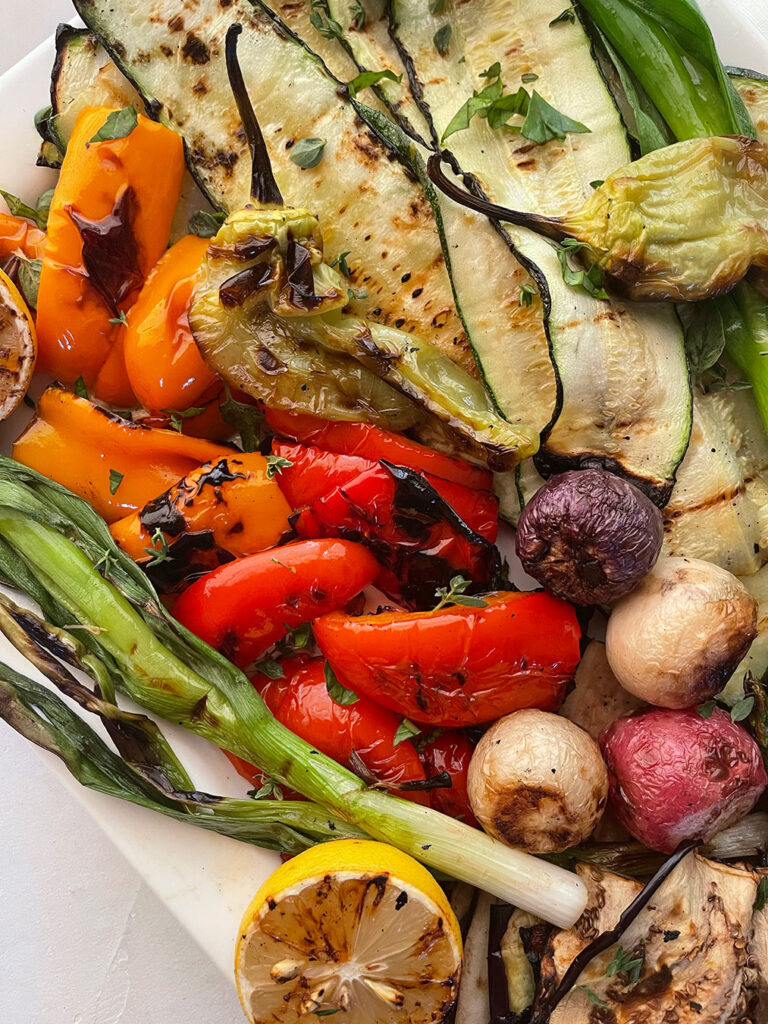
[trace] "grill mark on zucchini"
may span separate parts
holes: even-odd
[[[419,334],[472,372],[476,370],[453,297],[431,211],[424,209],[421,190],[387,145],[365,127],[342,97],[323,63],[285,28],[277,31],[274,14],[259,4],[235,0],[223,11],[213,0],[204,0],[183,14],[185,33],[193,32],[207,47],[212,59],[203,67],[188,63],[176,67],[174,55],[185,40],[182,32],[169,34],[167,22],[179,11],[174,0],[74,0],[79,13],[142,95],[152,116],[184,134],[190,170],[217,207],[234,210],[248,200],[247,161],[241,159],[245,149],[224,74],[223,38],[228,26],[238,20],[244,25],[242,57],[256,111],[265,133],[278,184],[287,201],[313,207],[323,223],[325,248],[330,255],[350,249],[353,272],[349,287],[369,294],[351,301],[353,311]],[[322,162],[312,170],[300,170],[290,160],[290,148],[301,137],[328,138]],[[201,81],[208,91],[195,94],[191,87]],[[353,143],[362,134],[362,149]]]
[[[762,478],[768,467],[768,440],[753,398],[748,391],[723,391],[709,394],[696,393],[694,397],[694,419],[690,445],[678,472],[677,483],[664,513],[664,551],[668,554],[702,558],[715,563],[737,575],[751,575],[768,560],[768,486]]]
[[[367,122],[399,151],[404,161],[413,168],[433,208],[453,289],[454,298],[481,375],[499,411],[511,422],[531,426],[541,433],[554,420],[560,407],[561,391],[543,325],[540,292],[533,279],[517,259],[508,234],[500,224],[461,208],[437,192],[424,174],[424,164],[430,152],[422,142],[415,148],[390,130],[364,106],[358,106]],[[398,74],[405,73],[395,46],[390,38],[388,4],[382,0],[364,0],[365,23],[362,29],[346,30],[337,42],[355,56],[361,71],[388,68]],[[421,134],[434,140],[434,131],[411,96],[409,105],[398,107],[397,92],[389,95],[388,109],[398,108],[400,126],[405,112],[413,122],[403,128],[415,141]],[[344,0],[328,0],[331,16],[344,27]],[[524,287],[533,291],[531,304],[520,302]],[[405,85],[383,81],[380,86],[402,91]],[[312,27],[310,39],[323,38]],[[478,189],[479,185],[467,178],[469,186]]]
[[[553,214],[581,204],[590,180],[604,176],[629,158],[624,129],[592,59],[592,53],[580,24],[547,25],[560,11],[555,0],[517,0],[513,4],[480,0],[448,1],[446,13],[437,19],[401,0],[393,0],[393,30],[403,53],[411,55],[410,74],[424,112],[433,119],[438,136],[466,97],[485,84],[478,73],[498,60],[509,92],[516,90],[523,72],[537,73],[537,89],[558,108],[593,129],[593,135],[579,135],[533,147],[524,139],[492,132],[486,122],[475,119],[468,130],[452,136],[449,143],[463,169],[473,172],[490,198],[512,207]],[[554,249],[544,239],[534,239],[528,230],[508,227],[520,260],[540,283],[548,333],[564,389],[563,409],[546,436],[537,463],[545,473],[596,462],[627,476],[662,505],[668,499],[689,436],[691,399],[680,328],[672,312],[612,301],[608,317],[604,304],[564,285]],[[431,42],[433,32],[444,21],[452,23],[452,42],[448,57],[438,56]]]

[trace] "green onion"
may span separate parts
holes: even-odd
[[[148,711],[175,722],[251,762],[276,781],[301,793],[335,817],[379,840],[392,843],[437,870],[480,887],[559,926],[571,926],[581,913],[586,901],[585,887],[577,876],[547,862],[506,847],[474,829],[423,806],[366,787],[365,782],[300,739],[273,718],[253,686],[241,672],[172,619],[159,602],[145,575],[114,543],[104,522],[86,503],[51,481],[5,457],[0,460],[0,576],[41,603],[45,617],[60,628],[84,625],[83,640],[125,692]],[[0,703],[0,713],[18,729],[18,704]],[[19,678],[4,669],[6,680],[10,674],[18,702],[30,692]],[[268,807],[273,824],[280,811]],[[36,723],[23,721],[33,733]]]

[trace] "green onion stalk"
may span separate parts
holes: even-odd
[[[243,673],[180,625],[165,611],[144,574],[115,544],[104,522],[85,501],[11,459],[0,457],[0,577],[36,600],[48,622],[71,633],[76,626],[84,647],[102,663],[103,670],[125,694],[153,714],[176,723],[258,766],[265,774],[307,797],[321,812],[376,839],[393,844],[435,870],[477,886],[560,927],[571,926],[586,904],[586,890],[574,873],[501,844],[477,830],[430,809],[367,786],[363,780],[311,747],[275,719]],[[0,714],[18,729],[19,699],[32,700],[29,687],[4,668],[5,690],[12,684],[18,697],[9,710],[7,697],[0,701]],[[277,804],[268,813],[279,816],[281,805]]]
[[[644,153],[665,143],[664,134],[680,141],[697,137],[734,134],[757,138],[756,127],[720,60],[709,27],[695,0],[578,0],[597,31],[617,69],[636,122],[634,129]],[[768,309],[764,297],[744,280],[728,296],[709,301],[724,325],[725,351],[748,379],[764,424],[768,431]],[[648,131],[648,111],[632,87],[639,83],[641,99],[651,101],[662,122],[662,132]]]

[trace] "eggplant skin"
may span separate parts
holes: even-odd
[[[690,139],[652,152],[610,175],[576,214],[561,219],[563,230],[587,244],[589,261],[597,263],[616,288],[635,301],[699,301],[725,294],[753,268],[768,269],[768,235],[763,224],[768,203],[768,147],[757,140],[739,136]]]
[[[521,515],[516,536],[516,550],[526,571],[557,596],[584,605],[612,602],[629,593],[652,568],[660,553],[663,537],[663,524],[660,512],[647,496],[624,480],[600,468],[563,473],[553,477],[538,490]]]

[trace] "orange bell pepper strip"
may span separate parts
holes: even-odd
[[[43,257],[46,238],[46,233],[22,218],[10,214],[0,213],[0,260],[20,252],[30,259]]]
[[[150,274],[137,300],[128,313],[128,324],[124,331],[124,352],[126,369],[134,393],[142,406],[153,412],[165,410],[185,410],[199,404],[201,399],[218,381],[217,375],[207,367],[197,347],[189,326],[188,311],[197,272],[210,241],[187,234],[168,250]]]
[[[137,126],[124,138],[94,142],[90,141],[105,124],[112,107],[86,107],[77,118],[51,204],[38,298],[37,319],[41,368],[69,385],[81,376],[96,397],[118,405],[133,405],[134,399],[123,357],[125,327],[120,318],[136,299],[147,275],[166,249],[184,171],[183,142],[175,132],[139,114]]]
[[[202,463],[233,455],[233,449],[179,433],[174,430],[153,429],[112,414],[54,384],[44,392],[38,404],[36,416],[15,443],[12,454],[15,459],[63,485],[86,500],[110,523],[140,509]]]
[[[111,533],[122,549],[136,561],[147,561],[154,546],[153,535],[160,528],[172,553],[174,543],[181,537],[191,534],[211,534],[216,547],[232,556],[240,557],[273,547],[290,528],[288,520],[291,510],[275,479],[269,479],[267,458],[257,453],[233,453],[223,458],[203,464],[136,512],[112,524]]]

